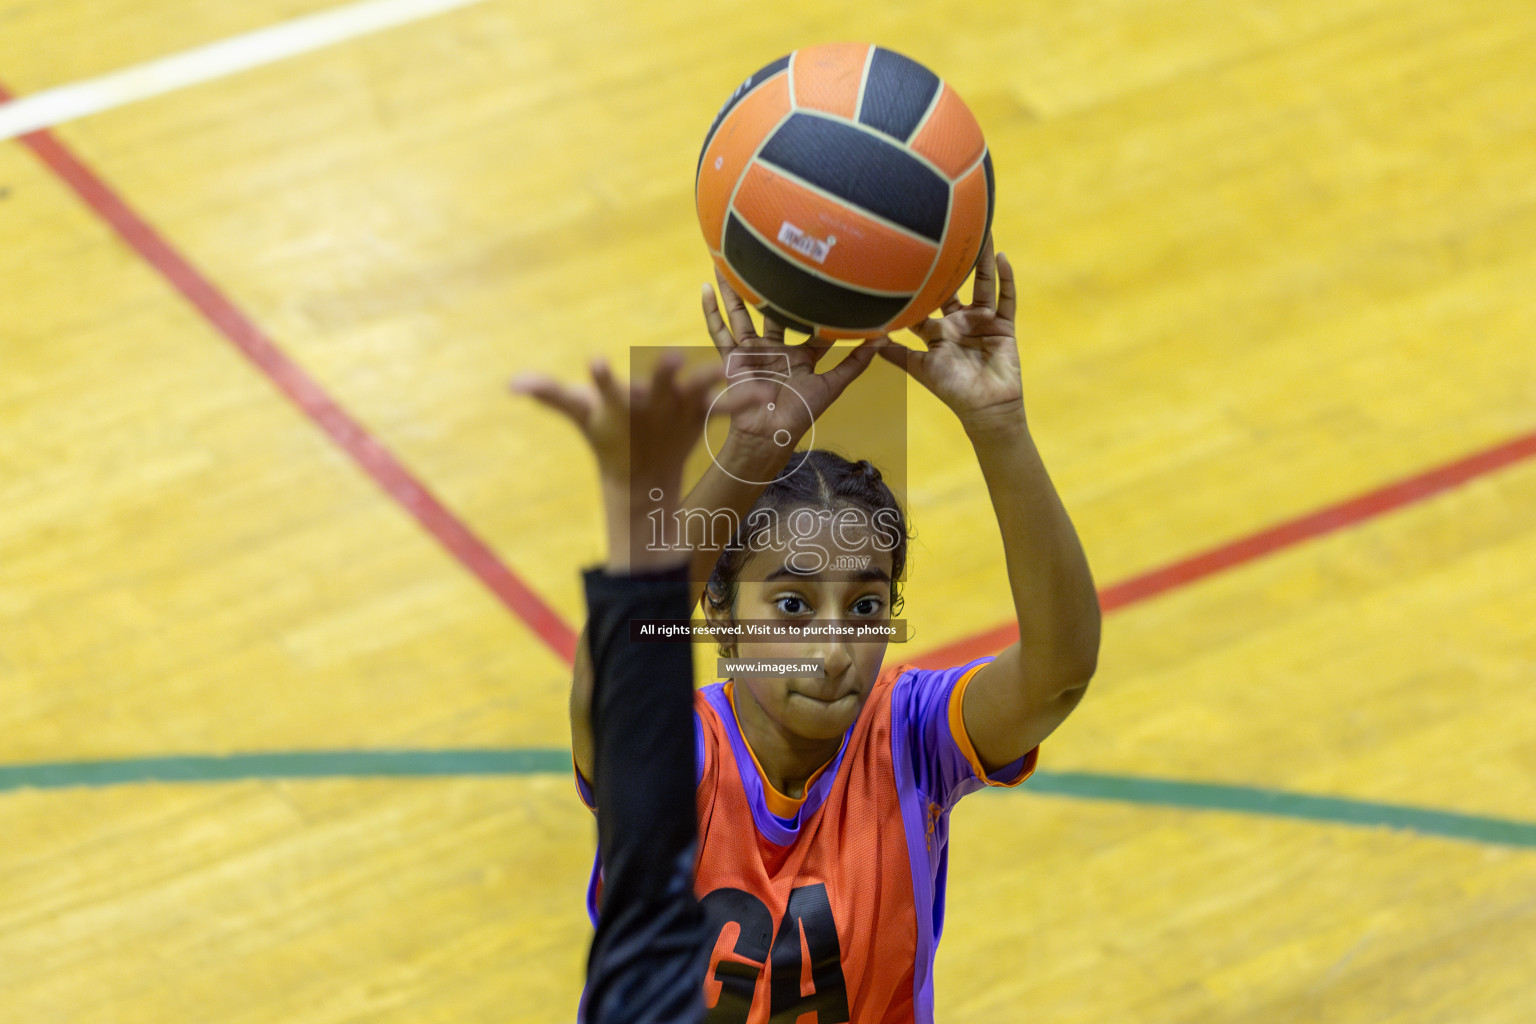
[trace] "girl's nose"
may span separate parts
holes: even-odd
[[[846,672],[852,663],[852,652],[849,645],[843,642],[829,641],[821,645],[817,655],[823,659],[824,670],[826,678],[837,678]]]

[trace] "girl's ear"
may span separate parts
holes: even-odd
[[[733,611],[734,594],[723,591],[715,581],[711,580],[706,585],[702,602],[705,613],[712,621],[728,621]]]
[[[706,620],[712,623],[722,621],[722,613],[717,606],[717,594],[711,585],[707,585],[702,603],[702,609]]]
[[[711,584],[706,586],[705,598],[702,602],[706,621],[712,624],[729,625],[734,623],[733,609],[727,608],[718,608],[716,601],[724,602],[718,591]],[[716,646],[720,657],[733,658],[737,656],[735,642],[719,641]]]

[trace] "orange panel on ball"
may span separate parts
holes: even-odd
[[[749,167],[735,199],[734,210],[783,256],[813,274],[853,287],[872,291],[907,294],[917,291],[929,275],[938,246],[862,214],[842,200],[810,188],[757,162]]]
[[[701,227],[709,249],[717,251],[722,248],[726,211],[738,180],[761,143],[790,111],[788,73],[782,73],[761,84],[737,103],[717,129],[704,154],[698,174],[696,201]]]
[[[861,82],[871,47],[867,44],[835,43],[808,47],[797,51],[792,62],[795,106],[837,114],[850,119],[854,119]]]
[[[988,198],[985,168],[980,163],[967,176],[954,185],[950,220],[943,247],[937,259],[933,275],[928,284],[894,320],[890,329],[895,330],[916,324],[954,294],[970,273],[981,250],[987,225]]]
[[[935,107],[910,143],[912,149],[934,163],[950,178],[956,178],[978,161],[985,151],[985,141],[980,128],[971,112],[951,87],[945,84]]]

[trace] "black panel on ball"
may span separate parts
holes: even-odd
[[[765,302],[760,309],[762,313],[776,321],[780,326],[786,329],[809,335],[814,333],[814,328],[794,318],[771,303]]]
[[[901,147],[845,123],[799,111],[778,128],[761,151],[758,158],[858,207],[936,242],[941,241],[948,212],[951,185],[944,178]]]
[[[940,86],[940,80],[923,65],[890,50],[876,48],[872,57],[865,84],[858,120],[903,142],[907,142],[923,117]]]
[[[804,271],[788,258],[763,242],[734,213],[729,216],[725,232],[723,256],[739,276],[769,303],[806,321],[828,327],[858,330],[879,328],[905,308],[912,296],[876,296],[831,282]]]
[[[790,60],[789,54],[766,65],[748,77],[733,93],[719,111],[707,132],[696,168],[696,183],[708,147],[724,118],[742,99],[760,85],[788,67]]]

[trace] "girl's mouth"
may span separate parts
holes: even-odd
[[[832,705],[846,699],[856,697],[858,691],[848,691],[834,695],[826,696],[800,691],[790,690],[791,694],[796,695],[823,705]]]

